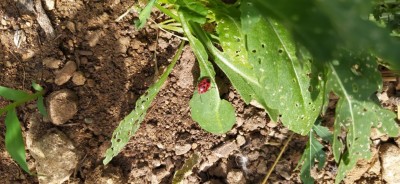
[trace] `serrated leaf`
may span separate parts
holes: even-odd
[[[5,138],[5,143],[6,149],[7,151],[10,155],[18,164],[22,169],[28,173],[30,173],[26,160],[25,149],[21,128],[20,126],[21,126],[17,116],[16,111],[17,110],[13,109],[9,111],[8,110],[5,120],[6,129]]]
[[[8,100],[18,101],[29,97],[30,95],[30,94],[20,90],[16,90],[1,86],[0,87],[0,96]]]
[[[135,21],[135,25],[136,29],[142,29],[146,23],[148,18],[150,17],[151,12],[152,8],[154,5],[156,1],[157,0],[150,0],[144,9],[140,12],[139,17],[139,19]]]
[[[296,40],[306,47],[312,54],[316,60],[323,61],[328,61],[334,58],[336,52],[340,49],[344,47],[355,50],[373,51],[381,57],[386,59],[387,65],[395,70],[400,70],[400,64],[398,60],[400,57],[400,52],[397,51],[400,46],[400,42],[391,37],[388,30],[379,27],[367,20],[362,19],[371,9],[371,1],[340,1],[334,0],[330,1],[302,0],[295,1],[287,0],[276,1],[272,0],[249,0],[249,2],[262,13],[264,17],[274,17],[285,25],[290,31]]]
[[[112,136],[111,143],[112,143],[111,147],[107,149],[103,163],[105,165],[110,162],[112,158],[118,154],[125,146],[128,142],[130,138],[134,135],[140,126],[141,123],[145,117],[146,113],[152,102],[160,90],[161,90],[162,86],[167,79],[182,52],[183,47],[185,42],[182,42],[170,65],[167,68],[165,72],[161,75],[159,80],[148,89],[136,102],[135,109],[122,120],[114,131]]]
[[[356,162],[360,159],[369,159],[371,155],[370,150],[370,137],[371,127],[378,127],[379,130],[391,136],[396,136],[400,133],[398,126],[394,120],[395,114],[391,111],[382,109],[372,98],[373,94],[380,89],[382,82],[380,74],[377,69],[377,65],[372,56],[358,53],[353,53],[343,52],[339,54],[338,59],[329,64],[330,70],[328,77],[328,82],[327,87],[329,92],[331,90],[340,97],[336,108],[334,129],[333,150],[335,160],[340,163],[335,182],[338,183],[344,178],[346,173],[355,166]],[[344,139],[342,131],[348,136]]]
[[[324,151],[323,150],[323,145],[318,141],[313,132],[314,131],[310,131],[309,134],[309,139],[307,143],[307,145],[300,160],[299,161],[299,165],[301,165],[300,176],[303,183],[308,184],[313,184],[314,180],[311,175],[311,171],[313,168],[315,164],[315,160],[319,161],[318,162],[318,169],[321,169],[325,163],[326,159],[326,155]]]
[[[194,153],[189,159],[187,159],[181,169],[177,170],[174,175],[172,180],[172,184],[178,184],[182,182],[185,176],[189,174],[192,170],[194,166],[198,163],[200,157],[198,153]]]
[[[182,27],[188,39],[194,53],[198,61],[200,69],[200,78],[206,77],[210,78],[211,86],[207,92],[200,94],[196,90],[190,102],[192,118],[195,121],[205,130],[209,132],[217,134],[221,134],[226,132],[230,130],[234,124],[236,119],[234,109],[232,105],[228,101],[220,99],[219,95],[218,88],[215,81],[215,72],[211,64],[208,60],[208,55],[203,45],[197,38],[193,36],[190,30],[190,20],[186,19],[185,14],[179,11],[178,14],[181,20]]]
[[[298,52],[289,34],[286,29],[273,19],[264,19],[252,4],[246,1],[241,5],[242,17],[242,28],[245,30],[249,60],[258,76],[258,80],[262,87],[260,90],[255,90],[259,99],[262,99],[270,108],[278,110],[281,115],[282,123],[291,130],[297,133],[304,135],[308,133],[319,114],[323,99],[323,95],[319,92],[323,89],[321,81],[319,81],[319,85],[311,86],[311,79],[310,75],[317,75],[312,73],[310,58],[305,53],[303,58],[298,58]]]

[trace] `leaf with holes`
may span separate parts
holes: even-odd
[[[379,90],[382,84],[380,73],[377,69],[377,63],[371,55],[356,53],[341,52],[336,60],[329,65],[330,69],[328,76],[328,83],[327,85],[328,91],[332,91],[340,97],[336,108],[334,129],[333,150],[335,160],[340,163],[336,178],[336,183],[340,182],[348,171],[353,168],[358,160],[363,159],[368,159],[371,157],[370,148],[371,143],[370,138],[371,127],[376,127],[382,132],[392,136],[397,136],[399,133],[399,128],[394,120],[395,116],[393,112],[381,108],[376,102],[375,91]],[[347,132],[347,138],[340,135],[346,135]]]
[[[312,73],[311,66],[311,58],[307,57],[306,53],[299,53],[285,28],[273,19],[264,19],[252,4],[245,1],[241,7],[241,11],[242,27],[245,32],[247,39],[248,58],[254,69],[254,73],[258,74],[258,80],[262,88],[255,94],[273,109],[278,109],[281,116],[282,123],[291,130],[304,135],[308,133],[319,114],[323,99],[323,93],[320,92],[323,88],[321,80],[314,88],[311,84],[311,76],[316,74]],[[302,57],[297,56],[302,55]]]
[[[141,123],[145,117],[146,113],[152,102],[160,90],[161,90],[162,86],[167,79],[182,52],[183,47],[185,42],[182,42],[170,65],[167,68],[165,72],[161,75],[160,79],[147,90],[144,95],[143,95],[136,101],[135,109],[122,120],[114,131],[111,141],[112,145],[107,150],[105,156],[106,156],[102,163],[105,165],[110,162],[112,158],[118,154],[125,146],[128,142],[131,137],[135,134]]]
[[[329,61],[335,57],[335,53],[343,47],[352,50],[365,50],[371,51],[376,54],[385,59],[385,64],[394,70],[400,71],[400,62],[398,62],[400,55],[398,48],[400,48],[400,42],[389,35],[389,31],[376,25],[364,17],[370,13],[372,3],[363,1],[329,1],[301,0],[294,1],[290,0],[282,0],[278,1],[272,0],[248,0],[247,2],[260,11],[264,17],[273,17],[285,24],[286,28],[291,32],[295,40],[299,42],[307,48],[317,60],[324,61]]]

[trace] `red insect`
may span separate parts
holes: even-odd
[[[203,78],[202,78],[198,84],[198,93],[201,94],[202,94],[208,91],[208,90],[211,86],[210,79],[211,78],[205,77]]]

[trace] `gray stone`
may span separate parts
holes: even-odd
[[[380,155],[382,163],[382,178],[389,184],[396,184],[400,183],[400,169],[399,165],[400,161],[400,148],[395,145],[388,143],[381,145],[380,151]]]
[[[178,155],[182,155],[186,153],[191,149],[191,145],[190,144],[186,144],[182,146],[178,145],[175,146],[175,154]]]
[[[227,183],[230,184],[241,184],[246,183],[245,177],[243,172],[239,170],[232,170],[234,171],[230,171],[227,176]]]
[[[68,180],[70,176],[76,168],[79,160],[76,149],[69,138],[64,134],[60,131],[53,129],[39,139],[33,140],[31,145],[29,148],[30,152],[35,160],[36,164],[36,169],[39,174],[38,177],[39,183],[48,184],[59,184],[64,182]]]
[[[227,158],[234,150],[238,150],[238,145],[233,141],[226,143],[213,150],[213,154],[220,158]]]

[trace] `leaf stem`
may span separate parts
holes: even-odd
[[[36,99],[40,96],[43,96],[45,94],[45,90],[41,90],[43,91],[39,91],[35,93],[24,98],[21,98],[21,99],[10,104],[5,107],[0,109],[0,115],[4,114],[3,113],[8,111],[19,106],[20,106],[20,105],[25,103]]]
[[[274,162],[272,166],[269,170],[267,174],[262,182],[262,184],[266,184],[268,179],[275,167],[279,161],[281,157],[286,149],[294,134],[293,132],[292,132],[285,144],[278,156]]]
[[[179,22],[180,22],[180,20],[178,16],[174,14],[169,10],[160,5],[161,4],[155,3],[156,8],[157,8],[162,12],[172,18]]]

